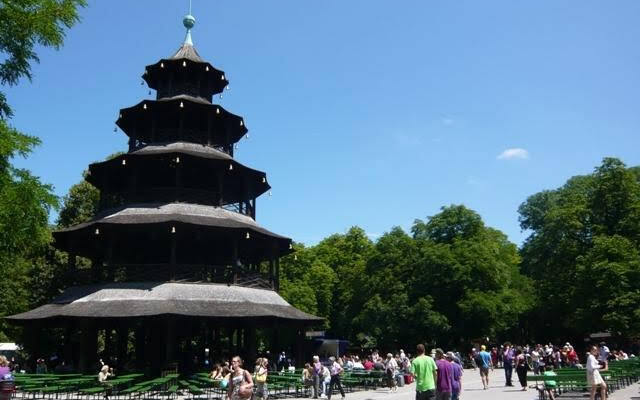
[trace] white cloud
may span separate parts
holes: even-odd
[[[446,126],[450,126],[454,124],[455,123],[455,119],[446,117],[441,119],[441,123]]]
[[[511,148],[504,150],[502,153],[497,156],[497,159],[502,160],[523,159],[527,159],[529,158],[529,154],[527,150],[520,148]]]
[[[467,179],[466,183],[471,186],[482,186],[483,182],[475,177],[471,176],[470,175]]]

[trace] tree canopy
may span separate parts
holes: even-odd
[[[513,326],[519,315],[530,307],[532,295],[528,279],[519,274],[519,258],[516,246],[508,241],[505,235],[495,229],[486,227],[478,214],[462,205],[443,207],[441,212],[425,221],[415,220],[411,235],[396,227],[372,243],[361,228],[353,227],[345,235],[333,235],[311,248],[297,248],[295,259],[290,255],[283,267],[284,274],[283,295],[295,305],[327,318],[327,327],[330,333],[364,345],[394,347],[419,341],[445,343],[456,345],[475,338],[499,335]],[[314,263],[325,271],[323,281],[313,279]],[[319,297],[330,300],[329,304],[319,301]]]
[[[640,312],[637,306],[640,302],[640,271],[638,255],[640,243],[640,183],[638,169],[629,169],[618,159],[606,157],[591,175],[572,177],[562,187],[537,193],[529,197],[519,208],[521,228],[531,232],[521,249],[523,272],[532,278],[539,303],[533,314],[527,316],[532,322],[532,335],[545,335],[551,338],[570,335],[579,339],[589,333],[604,331],[630,336],[640,334]]]
[[[24,134],[8,123],[13,113],[4,93],[0,90],[0,273],[5,283],[0,304],[0,316],[25,311],[30,305],[32,269],[42,258],[46,252],[51,238],[48,220],[50,211],[59,204],[51,186],[43,183],[26,169],[16,168],[11,161],[16,157],[27,157],[40,142],[38,138]],[[85,4],[84,0],[4,0],[0,6],[0,52],[3,60],[0,64],[0,84],[4,86],[17,85],[21,77],[31,78],[31,63],[38,61],[35,45],[58,48],[63,42],[65,30],[78,20],[77,7]],[[2,321],[0,325],[0,341],[15,335],[15,330]]]

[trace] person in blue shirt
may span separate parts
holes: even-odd
[[[486,351],[486,346],[482,344],[480,353],[478,355],[478,362],[479,360],[478,366],[479,368],[484,390],[487,390],[489,386],[489,369],[493,370],[493,366],[490,353]]]

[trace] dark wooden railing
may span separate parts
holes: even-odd
[[[105,265],[98,269],[88,268],[77,269],[72,272],[74,285],[84,285],[101,282],[180,282],[223,283],[249,287],[271,289],[275,288],[275,278],[268,273],[261,272],[244,266],[233,267],[229,266],[199,265],[195,264],[185,265],[155,264],[120,264],[112,266]]]

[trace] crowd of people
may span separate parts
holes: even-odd
[[[584,358],[586,365],[581,363],[580,357],[572,345],[568,342],[562,347],[551,344],[531,346],[514,346],[508,342],[498,348],[494,346],[489,353],[483,344],[478,353],[474,347],[470,355],[474,369],[479,368],[484,390],[489,388],[489,369],[498,368],[504,368],[505,386],[514,386],[512,382],[513,369],[515,371],[522,389],[527,391],[527,375],[530,370],[536,375],[543,375],[550,378],[544,380],[546,390],[550,399],[555,399],[554,390],[557,385],[553,377],[558,375],[553,371],[562,368],[586,369],[587,383],[591,386],[590,399],[593,400],[597,391],[600,391],[601,399],[606,400],[607,385],[599,372],[607,370],[609,361],[614,360],[626,360],[635,355],[630,356],[622,350],[615,350],[611,352],[605,342],[590,346]]]
[[[416,381],[416,400],[458,400],[463,387],[462,380],[465,365],[479,371],[484,391],[490,389],[490,372],[497,368],[503,368],[506,386],[513,386],[512,377],[514,369],[522,390],[527,390],[527,375],[530,370],[535,375],[543,375],[544,389],[550,399],[554,400],[556,370],[563,368],[585,369],[587,381],[591,388],[590,399],[594,400],[596,392],[600,392],[601,399],[606,400],[607,386],[600,371],[607,371],[609,360],[624,360],[634,357],[621,350],[610,350],[606,343],[590,346],[583,359],[569,342],[560,347],[552,344],[515,346],[508,342],[488,350],[485,344],[473,349],[465,359],[456,351],[446,351],[435,347],[428,356],[424,345],[418,344],[415,357],[401,350],[394,354],[389,352],[383,357],[377,349],[367,356],[356,355],[332,356],[322,362],[317,354],[303,367],[300,379],[304,386],[308,388],[312,398],[330,399],[337,390],[345,400],[345,393],[340,376],[346,371],[378,371],[377,377],[383,377],[390,392],[396,392],[399,386]],[[287,371],[293,375],[296,371],[292,361],[283,351],[274,361],[270,356],[257,358],[251,372],[245,368],[242,359],[237,355],[228,362],[214,364],[209,376],[212,380],[217,381],[219,387],[226,390],[228,400],[267,400],[269,396],[267,378],[269,373]],[[101,364],[98,379],[102,384],[115,375],[113,369],[100,360]],[[4,356],[0,356],[0,376],[8,375],[17,364],[13,365]],[[46,373],[47,367],[43,359],[38,359],[36,373]]]
[[[336,388],[344,398],[344,392],[340,380],[340,374],[344,371],[383,371],[390,391],[396,392],[398,385],[416,380],[416,400],[436,399],[441,400],[457,400],[462,390],[462,380],[465,362],[472,368],[479,370],[484,390],[489,390],[489,372],[495,368],[503,368],[506,386],[514,386],[512,380],[514,370],[522,390],[527,390],[527,374],[531,371],[536,375],[543,375],[544,386],[539,388],[547,392],[547,397],[553,400],[557,383],[554,378],[558,369],[569,368],[585,370],[587,381],[590,386],[590,399],[594,400],[596,392],[600,392],[601,399],[606,400],[607,388],[606,383],[602,377],[601,371],[607,371],[609,360],[625,360],[636,356],[630,355],[621,350],[610,351],[604,342],[590,347],[582,358],[569,342],[560,347],[552,344],[529,346],[515,346],[508,342],[488,350],[485,345],[480,346],[478,352],[474,347],[466,360],[456,351],[446,352],[439,348],[434,349],[427,356],[424,345],[417,345],[415,358],[401,350],[397,354],[388,353],[384,358],[377,350],[366,356],[347,355],[343,357],[330,357],[329,364],[323,364],[317,355],[303,368],[302,379],[306,386],[310,387],[312,398],[330,398]]]

